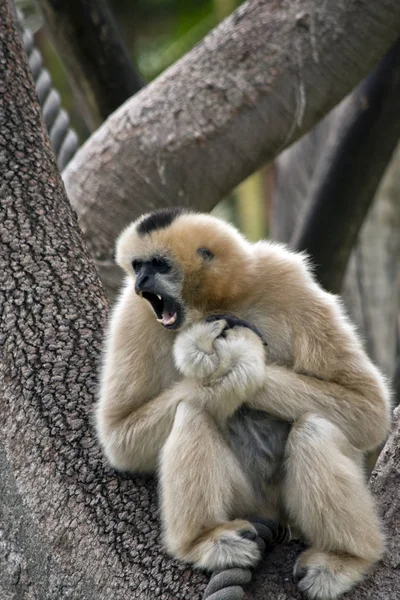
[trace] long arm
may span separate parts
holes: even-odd
[[[378,446],[387,436],[390,424],[390,405],[387,391],[379,378],[366,373],[364,384],[357,387],[351,388],[351,381],[346,385],[319,379],[313,376],[300,374],[278,365],[269,365],[266,372],[265,383],[262,390],[251,399],[249,403],[254,408],[266,411],[288,421],[297,421],[308,413],[316,413],[324,416],[339,427],[353,445],[363,451],[369,450]]]
[[[184,387],[180,382],[176,382],[178,375],[173,365],[171,348],[173,337],[170,332],[163,332],[144,303],[139,301],[128,286],[119,301],[111,317],[103,364],[100,396],[96,409],[96,424],[99,439],[110,462],[116,469],[134,471],[155,471],[159,453],[171,430],[177,405],[184,396]]]
[[[118,412],[109,407],[106,398],[99,404],[96,415],[99,438],[107,457],[112,465],[117,469],[138,472],[152,472],[156,470],[159,454],[172,428],[175,416],[176,409],[180,401],[184,399],[184,395],[181,384],[177,383],[169,389],[137,408],[132,408],[129,413]]]
[[[202,402],[215,417],[226,417],[244,402],[290,422],[295,422],[310,413],[316,413],[336,424],[354,446],[364,451],[377,447],[386,437],[390,424],[390,395],[383,377],[367,356],[353,328],[341,308],[337,298],[323,291],[312,279],[304,263],[296,256],[278,249],[280,261],[274,260],[279,267],[275,282],[271,276],[252,306],[253,314],[248,316],[265,335],[268,342],[265,361],[260,353],[260,340],[256,334],[245,328],[236,328],[231,332],[235,339],[235,352],[231,357],[230,341],[219,336],[220,331],[216,331],[213,339],[211,324],[199,324],[177,339],[174,352],[178,368],[185,376],[198,381],[196,403]],[[270,276],[274,263],[272,259],[261,267]],[[208,367],[212,376],[209,382],[205,376]],[[201,330],[206,337],[202,341]]]
[[[280,246],[260,245],[258,269],[265,276],[259,280],[252,318],[257,326],[264,331],[268,344],[267,353],[268,357],[263,387],[249,401],[250,405],[289,421],[297,421],[308,413],[317,413],[338,426],[352,444],[362,450],[368,450],[379,445],[386,438],[390,424],[390,394],[383,376],[367,356],[353,326],[347,317],[337,297],[324,291],[315,281],[304,258]]]

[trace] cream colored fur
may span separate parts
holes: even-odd
[[[246,518],[250,515],[277,516],[294,524],[312,547],[301,556],[295,568],[300,588],[310,599],[333,600],[352,587],[380,557],[384,548],[381,527],[363,472],[363,452],[377,447],[386,437],[390,423],[390,398],[384,379],[366,355],[337,298],[325,292],[315,283],[305,258],[280,245],[263,242],[251,245],[231,226],[209,215],[183,214],[165,228],[139,237],[136,222],[124,231],[117,245],[117,258],[128,274],[126,285],[112,314],[106,342],[100,396],[96,412],[98,437],[111,464],[118,469],[150,472],[159,469],[164,535],[167,548],[174,555],[204,569],[254,565],[260,557],[253,526]],[[286,446],[285,468],[279,485],[260,503],[226,438],[226,420],[244,403],[294,424]],[[147,259],[155,253],[166,255],[181,275],[174,289],[186,306],[186,320],[179,332],[165,330],[156,320],[150,304],[135,294],[132,259]],[[205,315],[225,312],[245,319],[260,329],[269,345],[266,349],[258,336],[247,328],[227,329],[225,321],[204,322]],[[203,264],[195,251],[201,247],[208,247],[216,256],[210,264]]]

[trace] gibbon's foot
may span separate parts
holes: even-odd
[[[203,533],[201,537],[197,539],[189,553],[183,558],[195,564],[196,567],[213,571],[219,569],[238,567],[246,568],[255,566],[260,561],[263,545],[258,537],[255,527],[248,521],[238,519],[220,525]]]
[[[340,555],[309,549],[301,554],[295,565],[293,574],[300,590],[309,600],[336,600],[353,587],[356,583],[362,579],[369,566],[368,562],[362,559],[348,555]]]

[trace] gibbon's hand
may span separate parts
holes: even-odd
[[[265,344],[257,333],[243,322],[237,319],[231,326],[228,318],[212,319],[197,323],[178,335],[174,347],[174,359],[178,370],[187,378],[195,381],[201,388],[197,385],[195,389],[202,392],[202,396],[207,397],[207,403],[214,401],[216,397],[232,396],[236,398],[236,407],[261,388],[265,379],[266,367]]]
[[[249,329],[259,336],[265,347],[269,346],[268,345],[261,331],[254,325],[245,320],[240,318],[233,315],[225,314],[214,314],[216,315],[211,315],[206,318],[206,322],[212,322],[220,320],[224,320],[226,323],[226,329],[231,329],[237,327],[243,327]]]

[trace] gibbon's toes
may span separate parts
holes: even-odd
[[[245,530],[243,531],[239,531],[240,536],[244,538],[245,539],[254,540],[254,542],[257,538],[257,533],[254,531],[249,530]]]
[[[210,533],[206,540],[203,540],[199,548],[200,554],[196,561],[196,566],[209,570],[223,569],[237,567],[247,568],[255,566],[261,558],[262,546],[256,532],[249,522],[246,527],[245,521],[241,521],[237,529],[233,525],[234,522],[228,523],[227,526],[220,526]]]
[[[259,517],[255,517],[253,518],[249,518],[249,520],[254,526],[257,532],[258,536],[262,538],[267,545],[277,544],[283,542],[288,541],[287,528],[274,519],[263,518]]]
[[[365,569],[365,562],[354,557],[347,557],[315,551],[311,549],[303,553],[295,564],[293,575],[299,589],[309,600],[336,600],[353,587],[363,576]]]

